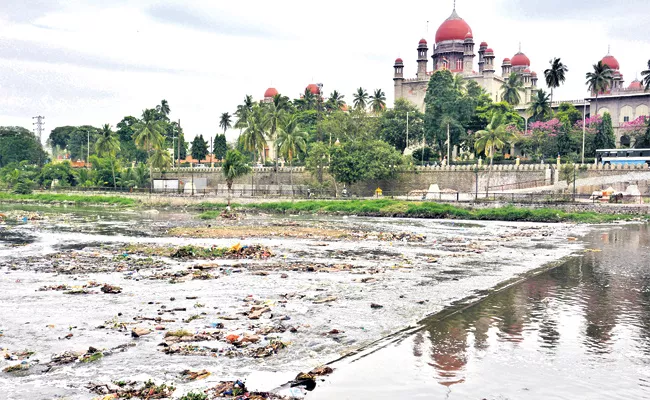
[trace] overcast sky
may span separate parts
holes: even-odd
[[[406,76],[416,75],[416,45],[422,36],[432,45],[437,28],[452,12],[453,0],[350,1],[332,0],[321,2],[290,0],[267,1],[257,0],[237,1],[193,0],[179,1],[113,0],[0,0],[0,125],[17,125],[32,129],[32,116],[45,115],[46,135],[56,126],[117,124],[125,115],[139,116],[144,108],[153,107],[164,97],[171,106],[171,119],[179,119],[189,139],[197,134],[212,135],[217,132],[220,113],[233,112],[247,93],[259,100],[270,86],[295,99],[309,83],[323,83],[326,94],[336,89],[351,103],[354,88],[383,89],[392,105],[393,63],[397,56],[404,58]],[[561,57],[570,69],[565,86],[556,91],[555,99],[579,99],[586,95],[584,74],[607,53],[608,45],[619,60],[627,85],[646,67],[650,54],[650,17],[647,0],[569,0],[546,0],[540,3],[528,0],[458,0],[457,13],[471,25],[476,43],[486,41],[494,50],[499,66],[503,58],[514,56],[520,43],[540,76],[552,57]],[[229,131],[228,140],[234,140],[239,131]]]

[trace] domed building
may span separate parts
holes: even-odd
[[[445,20],[436,31],[432,57],[432,70],[429,69],[428,53],[429,49],[427,40],[423,38],[419,41],[417,49],[417,73],[415,78],[404,78],[404,61],[400,58],[396,59],[394,66],[394,77],[395,99],[403,98],[409,100],[424,110],[424,100],[430,76],[437,70],[449,70],[455,74],[461,74],[465,79],[476,81],[491,97],[495,101],[501,101],[501,87],[509,75],[514,72],[520,77],[524,85],[524,90],[521,95],[522,106],[529,103],[537,90],[537,74],[530,71],[531,62],[527,56],[520,51],[511,58],[504,58],[502,65],[501,75],[496,74],[495,63],[495,51],[488,46],[487,42],[481,42],[478,49],[478,73],[474,68],[474,61],[476,57],[473,31],[467,22],[461,18],[454,8],[450,17]]]

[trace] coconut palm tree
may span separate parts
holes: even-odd
[[[154,168],[162,170],[169,167],[172,163],[172,159],[171,155],[167,149],[161,148],[156,148],[151,155],[149,159],[149,164]]]
[[[650,90],[650,60],[648,60],[648,70],[646,70],[642,71],[641,75],[643,76],[643,82],[645,89],[646,90]]]
[[[145,151],[151,156],[153,150],[164,147],[164,138],[163,134],[164,130],[160,121],[155,120],[155,112],[150,112],[154,110],[144,110],[142,119],[132,126],[135,132],[133,138],[136,146]],[[153,179],[153,168],[150,162],[150,178]]]
[[[219,126],[223,129],[224,134],[225,134],[227,129],[232,127],[232,119],[231,115],[227,112],[221,114]]]
[[[359,87],[354,95],[354,101],[353,99],[355,109],[359,110],[363,110],[365,111],[368,105],[368,99],[369,97],[367,92],[364,88],[360,87]]]
[[[231,202],[231,196],[232,186],[235,179],[251,172],[251,167],[247,164],[244,156],[236,150],[228,150],[222,168],[222,172],[226,181],[228,192],[228,205],[230,208]]]
[[[258,105],[254,105],[246,121],[246,128],[239,138],[240,142],[247,151],[253,152],[256,158],[263,162],[264,160],[263,156],[266,145],[266,128],[267,124],[263,109]]]
[[[593,72],[586,73],[586,84],[591,92],[595,94],[596,102],[596,113],[598,113],[598,98],[599,94],[605,91],[610,87],[612,80],[612,71],[610,67],[606,64],[601,61],[597,62],[599,63],[593,65]]]
[[[540,121],[551,115],[552,111],[551,106],[550,95],[544,91],[540,89],[533,98],[531,104],[527,110],[528,114],[533,121]]]
[[[501,96],[501,100],[506,102],[513,106],[517,106],[521,101],[520,91],[524,90],[523,89],[523,84],[521,80],[517,74],[513,72],[508,77],[501,87],[503,92]]]
[[[464,78],[462,74],[454,74],[453,79],[453,85],[454,89],[464,94],[467,81]]]
[[[120,151],[120,142],[115,132],[113,132],[109,124],[105,124],[99,131],[99,135],[95,144],[95,151],[102,157],[108,156],[111,163],[114,187],[116,187],[115,162],[114,158],[116,153]]]
[[[493,166],[494,150],[499,150],[516,139],[516,134],[509,132],[506,128],[504,115],[500,113],[494,113],[492,117],[491,122],[487,125],[486,129],[476,132],[475,148],[477,152],[485,154],[490,157],[490,166]]]
[[[254,102],[251,95],[246,95],[245,99],[243,104],[237,106],[237,111],[236,109],[235,116],[237,117],[237,121],[234,126],[235,128],[240,129],[240,134],[245,127],[246,129],[246,123],[248,119],[249,114],[251,113]]]
[[[279,151],[285,159],[289,161],[290,166],[292,166],[292,162],[294,158],[298,158],[300,154],[306,152],[306,132],[300,128],[297,117],[294,115],[287,119],[283,127],[278,140]],[[290,174],[290,181],[292,188],[292,195],[293,193],[293,185],[292,174],[293,170],[291,167]]]
[[[553,98],[553,92],[555,88],[559,88],[566,81],[565,74],[568,70],[568,67],[562,63],[560,58],[555,58],[549,61],[550,65],[550,68],[546,69],[544,73],[547,86],[551,89],[550,99],[550,103],[552,104]]]
[[[266,109],[266,113],[264,123],[264,131],[268,133],[268,137],[273,144],[275,150],[277,150],[277,135],[279,130],[281,130],[281,126],[286,113],[285,109],[286,105],[283,104],[283,99],[280,95],[276,95]],[[275,151],[275,163],[277,169],[278,156],[277,151]]]
[[[386,97],[384,92],[380,89],[376,89],[373,95],[369,96],[371,110],[376,114],[377,114],[384,110],[386,105]]]
[[[338,91],[334,90],[330,95],[329,99],[326,103],[326,107],[330,112],[333,111],[337,111],[342,109],[346,102],[342,99],[346,96],[340,94]]]
[[[168,117],[168,116],[170,113],[170,108],[168,103],[167,100],[163,99],[160,105],[156,106],[156,110],[160,112],[164,117]]]

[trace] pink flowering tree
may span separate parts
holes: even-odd
[[[636,119],[632,121],[626,122],[622,124],[621,129],[622,133],[632,139],[644,134],[647,128],[647,121],[646,116],[641,116]]]
[[[599,125],[602,121],[602,117],[599,115],[594,115],[596,116],[586,118],[584,125],[587,134],[595,135],[596,132]],[[578,120],[575,124],[573,128],[577,131],[583,131],[583,120]]]

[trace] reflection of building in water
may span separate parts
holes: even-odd
[[[435,368],[438,375],[437,379],[440,384],[446,386],[451,386],[465,381],[464,371],[467,363],[467,331],[464,322],[461,318],[454,318],[437,323],[429,329],[431,344],[431,355],[433,363],[431,365]]]

